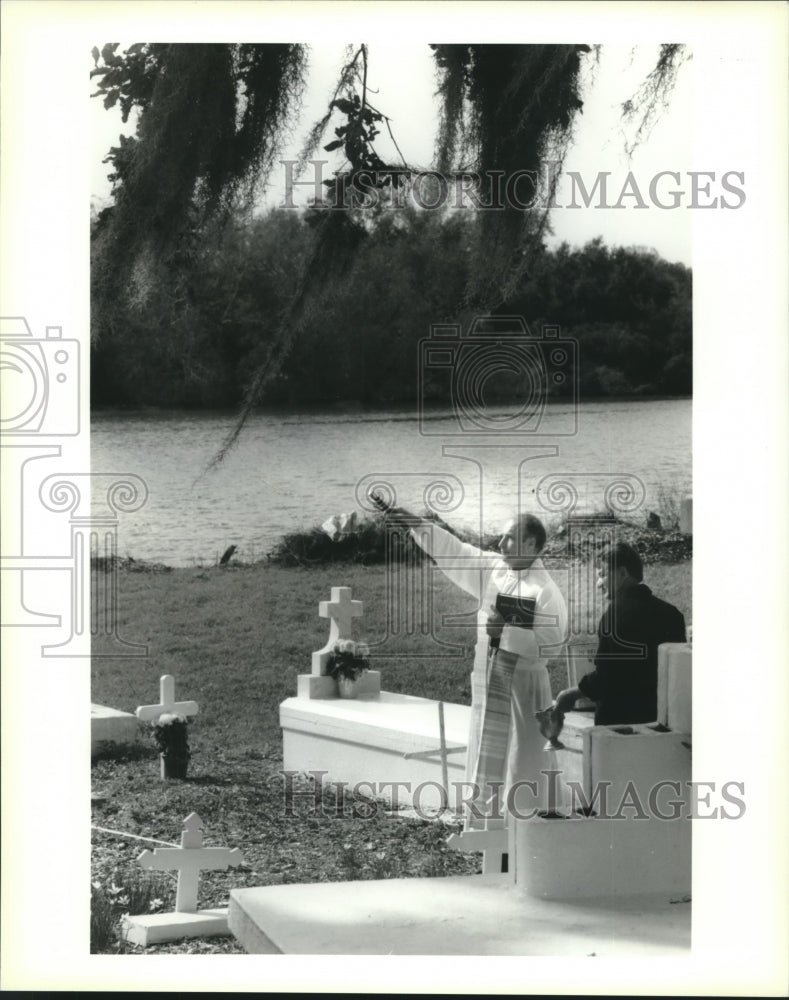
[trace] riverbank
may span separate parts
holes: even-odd
[[[255,414],[274,416],[321,416],[364,415],[377,416],[391,414],[393,406],[398,410],[408,405],[408,400],[400,401],[377,402],[354,399],[310,403],[306,401],[291,405],[283,403],[261,403],[251,411]],[[189,413],[222,417],[232,421],[239,417],[239,409],[230,407],[145,405],[117,404],[91,405],[91,415],[110,417],[116,414],[121,417],[140,415],[149,416]],[[635,402],[651,401],[655,402],[692,400],[692,393],[632,393],[586,394],[583,398],[584,403]],[[422,406],[418,408],[415,402],[410,420],[420,412],[426,415],[453,412],[451,408],[438,406]],[[511,408],[516,412],[522,408],[522,398],[518,397],[509,402],[499,400],[495,405],[496,411]],[[549,403],[561,403],[561,400],[548,399]]]
[[[661,507],[662,515],[651,514],[651,528],[632,520],[618,519],[609,514],[586,515],[583,520],[559,518],[547,525],[548,535],[542,555],[548,564],[560,565],[570,559],[592,560],[602,542],[615,534],[617,539],[633,546],[646,564],[665,562],[682,562],[692,558],[692,537],[678,531],[680,501],[664,497]],[[352,530],[333,539],[321,527],[286,534],[265,557],[267,562],[282,566],[312,566],[322,564],[351,562],[372,565],[393,561],[421,562],[426,557],[410,538],[390,537],[384,516],[375,516],[358,520]],[[454,529],[436,516],[426,515],[465,541],[488,551],[497,549],[498,536]]]

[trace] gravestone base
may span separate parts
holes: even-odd
[[[228,907],[199,910],[193,913],[177,912],[144,915],[124,916],[121,929],[121,937],[130,943],[144,947],[152,944],[172,941],[187,937],[204,937],[228,935]]]
[[[101,744],[107,742],[123,743],[132,742],[136,739],[138,728],[138,721],[134,715],[97,704],[91,704],[91,756],[95,756]]]
[[[557,768],[562,772],[562,782],[574,781],[583,784],[584,778],[584,737],[594,726],[594,710],[576,711],[569,711],[565,716],[564,724],[559,737],[564,749],[555,751]]]
[[[509,842],[514,840],[515,882],[526,895],[555,900],[648,895],[663,892],[679,898],[691,893],[691,822],[689,818],[665,820],[655,817],[639,819],[628,817],[612,818],[575,816],[567,819],[533,819],[515,822]]]
[[[658,721],[665,726],[674,731],[687,734],[692,734],[692,646],[688,643],[664,643],[658,649]]]
[[[249,954],[489,955],[668,956],[688,956],[690,948],[690,906],[666,892],[645,896],[575,900],[548,900],[523,896],[508,874],[410,879],[367,880],[347,883],[293,884],[231,890],[228,918],[230,931]]]
[[[442,768],[439,755],[426,759],[406,759],[405,754],[440,748],[437,701],[380,690],[378,694],[363,694],[355,699],[291,697],[280,704],[280,719],[283,735],[283,761],[285,770],[301,772],[324,771],[325,780],[361,784],[360,793],[402,806],[436,809],[441,807]],[[446,748],[465,747],[468,736],[470,709],[466,706],[444,703]],[[465,775],[465,750],[448,756],[448,780],[452,789],[454,782],[461,783]],[[405,783],[395,791],[382,787],[391,782]],[[449,807],[454,807],[454,796],[450,794]]]
[[[327,675],[303,674],[297,676],[297,697],[305,699],[325,699],[338,697],[338,685],[336,679]],[[370,670],[362,674],[357,681],[357,690],[360,695],[372,696],[380,694],[380,672]]]

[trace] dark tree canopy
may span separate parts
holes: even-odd
[[[312,245],[314,234],[304,214],[281,209],[253,219],[231,218],[222,230],[205,234],[203,249],[191,266],[188,290],[163,286],[145,306],[125,311],[123,322],[93,345],[91,395],[93,406],[232,408],[241,404],[250,371],[256,371],[266,360],[279,335],[278,320],[291,295],[289,278]],[[299,407],[360,405],[365,408],[413,406],[420,399],[431,406],[451,407],[445,373],[427,368],[416,378],[420,346],[437,317],[451,314],[464,294],[470,263],[466,247],[473,238],[474,221],[467,213],[435,214],[409,208],[398,214],[386,213],[366,237],[364,252],[354,256],[344,282],[331,282],[320,295],[320,307],[303,311],[298,344],[266,388],[265,403]],[[560,325],[563,337],[577,340],[581,398],[690,394],[692,387],[692,306],[690,270],[644,250],[609,248],[598,239],[581,248],[560,247],[541,253],[502,305],[502,313],[522,315],[534,333],[547,323]],[[486,383],[485,399],[507,404],[516,403],[524,387],[518,377],[502,373]],[[570,383],[548,386],[555,400],[568,393]]]

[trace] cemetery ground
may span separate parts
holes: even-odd
[[[310,672],[310,653],[326,644],[328,621],[317,616],[318,602],[329,598],[332,586],[348,586],[365,607],[363,617],[354,621],[354,636],[374,645],[386,635],[387,571],[383,565],[337,564],[293,568],[261,563],[177,569],[125,560],[119,568],[118,631],[123,640],[149,645],[149,657],[103,658],[101,639],[94,643],[92,701],[128,712],[157,700],[161,674],[174,674],[177,699],[197,701],[200,713],[189,721],[191,757],[187,780],[160,781],[157,751],[148,726],[141,724],[135,743],[105,746],[92,765],[92,825],[177,845],[184,817],[195,811],[203,821],[205,845],[241,848],[243,866],[201,874],[199,907],[227,906],[230,889],[288,883],[469,874],[481,871],[480,855],[459,853],[445,847],[448,835],[460,826],[403,814],[325,783],[317,791],[310,778],[294,777],[294,791],[310,793],[285,801],[279,703],[295,694],[297,674]],[[242,953],[232,937],[188,940],[139,948],[117,940],[120,914],[173,911],[175,896],[175,873],[140,871],[135,860],[152,843],[92,830],[92,951],[102,953]],[[441,655],[429,635],[386,639],[387,658],[374,661],[386,690],[464,704],[470,703],[469,677],[475,633],[471,627],[437,628],[437,636],[456,645],[453,655]],[[647,564],[644,579],[659,596],[677,605],[691,623],[691,561]],[[434,588],[434,617],[472,610],[473,601],[437,573]],[[565,662],[556,659],[549,666],[554,692],[566,684]],[[419,574],[418,567],[398,571]]]

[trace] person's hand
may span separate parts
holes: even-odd
[[[372,490],[369,494],[369,498],[380,513],[387,513],[394,509],[380,494]]]
[[[384,514],[388,523],[392,523],[407,528],[413,527],[420,520],[409,511],[402,507],[390,506],[381,498],[374,493],[369,496],[380,512]]]
[[[578,687],[566,689],[560,692],[555,701],[553,707],[554,714],[561,716],[572,710],[576,700],[582,695]]]
[[[494,608],[490,608],[488,616],[486,626],[487,635],[492,639],[500,639],[504,625],[506,624],[504,617]]]

